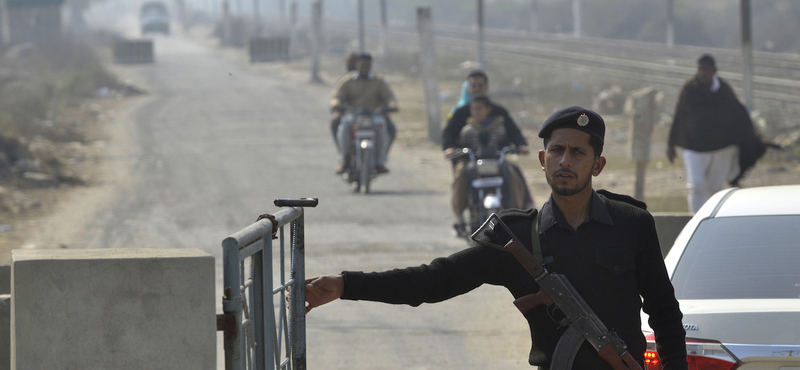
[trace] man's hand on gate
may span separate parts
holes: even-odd
[[[343,295],[344,289],[344,281],[342,275],[328,275],[309,278],[305,280],[306,287],[305,288],[306,312],[307,313],[312,309],[338,299]]]

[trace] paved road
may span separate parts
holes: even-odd
[[[337,157],[328,130],[326,101],[331,87],[311,84],[288,74],[265,73],[271,69],[249,66],[234,53],[179,35],[155,38],[156,64],[143,66],[114,66],[115,73],[150,91],[146,97],[138,99],[116,124],[116,171],[126,172],[104,199],[104,206],[85,223],[80,243],[87,248],[153,247],[202,249],[217,258],[217,297],[221,296],[221,239],[252,223],[259,214],[278,211],[272,204],[274,198],[319,197],[319,207],[306,211],[307,275],[337,273],[345,269],[372,271],[427,263],[433,258],[455,252],[466,245],[450,235],[449,189],[427,184],[408,149],[396,148],[389,163],[392,173],[375,181],[372,195],[353,194],[346,184],[332,173]],[[308,363],[310,369],[460,369],[481,368],[528,369],[527,352],[530,342],[525,321],[513,308],[511,295],[502,288],[484,286],[467,295],[443,303],[415,308],[364,302],[336,302],[313,311],[308,318]]]

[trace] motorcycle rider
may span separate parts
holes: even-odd
[[[364,52],[356,57],[356,70],[346,79],[342,81],[332,93],[330,104],[334,117],[341,117],[347,108],[376,110],[383,109],[387,112],[397,112],[398,108],[395,96],[387,83],[380,77],[371,72],[372,56]],[[352,144],[352,132],[353,120],[341,119],[337,129],[337,146],[342,159],[336,170],[337,175],[346,171],[350,163],[350,148]],[[378,138],[376,142],[378,157],[376,168],[379,174],[389,172],[385,165],[389,148],[394,138],[394,125],[387,116],[387,127],[378,128]]]
[[[488,96],[481,94],[474,94],[468,106],[471,115],[465,119],[465,125],[461,126],[460,132],[457,140],[443,139],[446,147],[444,153],[446,158],[451,158],[456,148],[470,148],[473,152],[478,153],[484,148],[491,148],[500,149],[506,146],[514,146],[520,154],[529,155],[529,148],[525,139],[517,126],[504,109],[498,109],[491,101]],[[469,206],[469,183],[471,175],[467,165],[468,159],[464,157],[455,158],[453,176],[451,205],[457,222],[453,225],[456,236],[463,237],[467,235],[467,229],[464,217],[464,212]],[[508,208],[524,208],[528,206],[525,195],[528,191],[521,170],[515,165],[506,161],[501,169],[501,173],[508,183],[506,187],[508,196],[504,198],[504,206]],[[448,129],[454,123],[452,118],[448,124]]]
[[[442,134],[443,150],[457,147],[457,142],[462,129],[466,125],[466,121],[471,115],[469,104],[472,95],[479,94],[487,94],[489,88],[488,77],[484,71],[478,69],[470,71],[462,89],[461,99],[456,105],[448,116],[447,125]],[[520,179],[522,179],[525,191],[524,198],[524,209],[535,207],[534,201],[528,189],[523,175],[518,166],[512,166],[518,173]],[[492,110],[509,122],[514,122],[504,107],[496,103],[492,103]],[[516,123],[512,124],[516,127]]]
[[[346,73],[337,79],[333,91],[338,91],[338,90],[343,82],[351,79],[356,70],[356,63],[358,54],[354,52],[347,55],[345,63]],[[341,121],[341,111],[333,110],[331,117],[330,126],[332,135],[335,145],[338,145],[337,132],[338,134],[338,127]]]

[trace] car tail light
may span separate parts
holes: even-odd
[[[689,370],[736,370],[740,365],[737,361],[724,347],[720,342],[711,340],[690,338],[686,338],[687,358],[689,365]],[[656,351],[654,333],[644,332],[647,342],[647,349],[645,353],[645,360],[646,370],[661,370],[662,365]]]

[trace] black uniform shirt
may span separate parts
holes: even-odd
[[[593,194],[590,216],[576,231],[571,228],[551,200],[543,206],[539,231],[545,266],[550,272],[565,275],[608,329],[616,331],[628,346],[630,352],[637,361],[642,361],[646,343],[642,334],[639,311],[642,307],[650,316],[650,326],[655,330],[660,358],[666,369],[686,369],[685,332],[681,323],[682,316],[663,262],[652,216],[646,210],[631,204],[637,202],[631,198],[602,191]],[[509,252],[479,245],[433,261],[429,264],[377,273],[343,272],[345,287],[343,299],[375,301],[416,306],[422,303],[439,302],[467,292],[483,284],[501,285],[507,288],[516,299],[540,290],[535,281]],[[560,337],[566,329],[552,319],[559,313],[552,308],[540,306],[525,313],[531,332],[532,345],[529,361],[532,365],[547,367]],[[532,222],[537,210],[513,210],[501,212],[501,217],[522,243],[530,248]],[[610,369],[587,342],[580,350],[574,364],[575,369]]]

